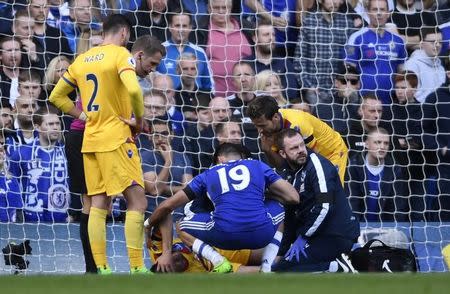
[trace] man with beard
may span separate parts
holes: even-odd
[[[255,30],[255,35],[252,37],[255,44],[255,49],[253,55],[243,58],[252,65],[255,75],[265,70],[270,70],[277,73],[281,80],[283,92],[283,96],[289,100],[299,97],[299,90],[301,87],[297,81],[296,74],[292,60],[283,56],[279,56],[275,54],[275,30],[272,23],[265,21],[259,21]]]
[[[359,234],[359,224],[353,215],[347,200],[347,196],[341,184],[337,170],[327,159],[320,155],[307,149],[302,136],[298,131],[289,128],[281,131],[276,141],[280,156],[285,160],[285,167],[282,173],[283,178],[290,182],[299,193],[301,201],[299,204],[285,206],[286,211],[285,218],[285,232],[278,255],[285,255],[282,259],[271,268],[274,272],[310,272],[327,271],[331,272],[342,271],[346,272],[353,271],[353,267],[345,254],[349,253]]]

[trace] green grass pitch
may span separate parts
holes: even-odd
[[[276,294],[280,293],[307,294],[314,293],[337,294],[367,294],[371,293],[384,294],[399,294],[404,293],[411,294],[420,293],[427,294],[434,293],[445,294],[450,293],[450,274],[361,274],[357,275],[343,274],[321,274],[314,275],[292,274],[281,275],[277,274],[261,275],[218,275],[208,274],[198,275],[181,274],[173,275],[131,276],[126,275],[100,276],[53,276],[49,275],[31,276],[0,276],[1,293],[48,294],[54,293],[63,294],[104,294],[129,294],[133,293],[150,294],[170,293],[175,294],[193,293],[197,294],[230,293],[271,293]]]

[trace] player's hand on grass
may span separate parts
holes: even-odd
[[[157,258],[156,262],[157,268],[157,272],[168,273],[172,272],[174,271],[173,266],[172,253],[170,252],[163,252],[161,256]]]
[[[291,246],[290,248],[284,256],[287,261],[291,261],[295,257],[297,262],[301,261],[300,260],[300,252],[305,258],[309,258],[308,257],[305,251],[305,246],[307,245],[307,241],[300,235],[297,239]]]

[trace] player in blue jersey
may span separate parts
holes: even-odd
[[[146,223],[150,228],[157,224],[176,208],[196,198],[208,197],[214,205],[214,210],[210,213],[198,213],[187,216],[177,224],[177,231],[180,238],[186,245],[190,246],[197,255],[212,262],[215,272],[231,272],[231,264],[211,246],[227,250],[252,249],[266,248],[263,254],[263,263],[271,265],[277,253],[282,236],[281,232],[276,230],[284,215],[284,208],[278,203],[270,202],[266,206],[264,193],[268,187],[272,198],[281,202],[293,204],[299,203],[298,194],[292,186],[278,175],[269,167],[260,161],[243,159],[242,146],[229,143],[224,143],[217,148],[215,155],[217,164],[196,177],[183,189],[170,198],[159,205],[150,218]]]
[[[42,108],[35,113],[33,117],[33,121],[37,128],[39,135],[30,145],[21,145],[11,157],[10,162],[10,173],[20,181],[24,194],[24,220],[31,222],[66,222],[68,216],[67,211],[69,204],[70,194],[67,179],[67,165],[64,148],[63,144],[60,143],[61,131],[61,125],[57,112],[54,108],[49,106],[49,109]]]
[[[10,175],[5,166],[6,152],[4,146],[0,144],[0,222],[15,222],[17,209],[23,209],[23,202],[21,196],[21,191],[18,183],[16,179]]]
[[[284,236],[280,249],[279,255],[285,254],[283,258],[272,267],[273,271],[281,272],[292,271],[298,272],[337,271],[349,271],[353,269],[345,254],[350,252],[359,234],[359,223],[353,215],[346,195],[341,184],[337,170],[331,162],[322,156],[307,149],[304,141],[299,132],[293,129],[284,129],[279,135],[277,141],[279,153],[285,160],[286,166],[283,172],[283,177],[293,184],[300,195],[301,204],[286,206],[286,215],[284,225]]]
[[[386,30],[385,25],[389,18],[388,2],[385,0],[370,0],[366,2],[366,9],[370,19],[370,23],[369,27],[363,28],[351,35],[345,47],[344,58],[345,62],[357,67],[361,75],[361,94],[368,92],[376,91],[378,98],[385,104],[392,104],[391,94],[393,87],[393,74],[399,72],[403,69],[403,65],[407,57],[407,53],[405,43],[401,37]]]

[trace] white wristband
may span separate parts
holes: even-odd
[[[87,117],[86,113],[82,112],[81,113],[78,118],[79,119],[83,121],[86,121],[88,117]]]

